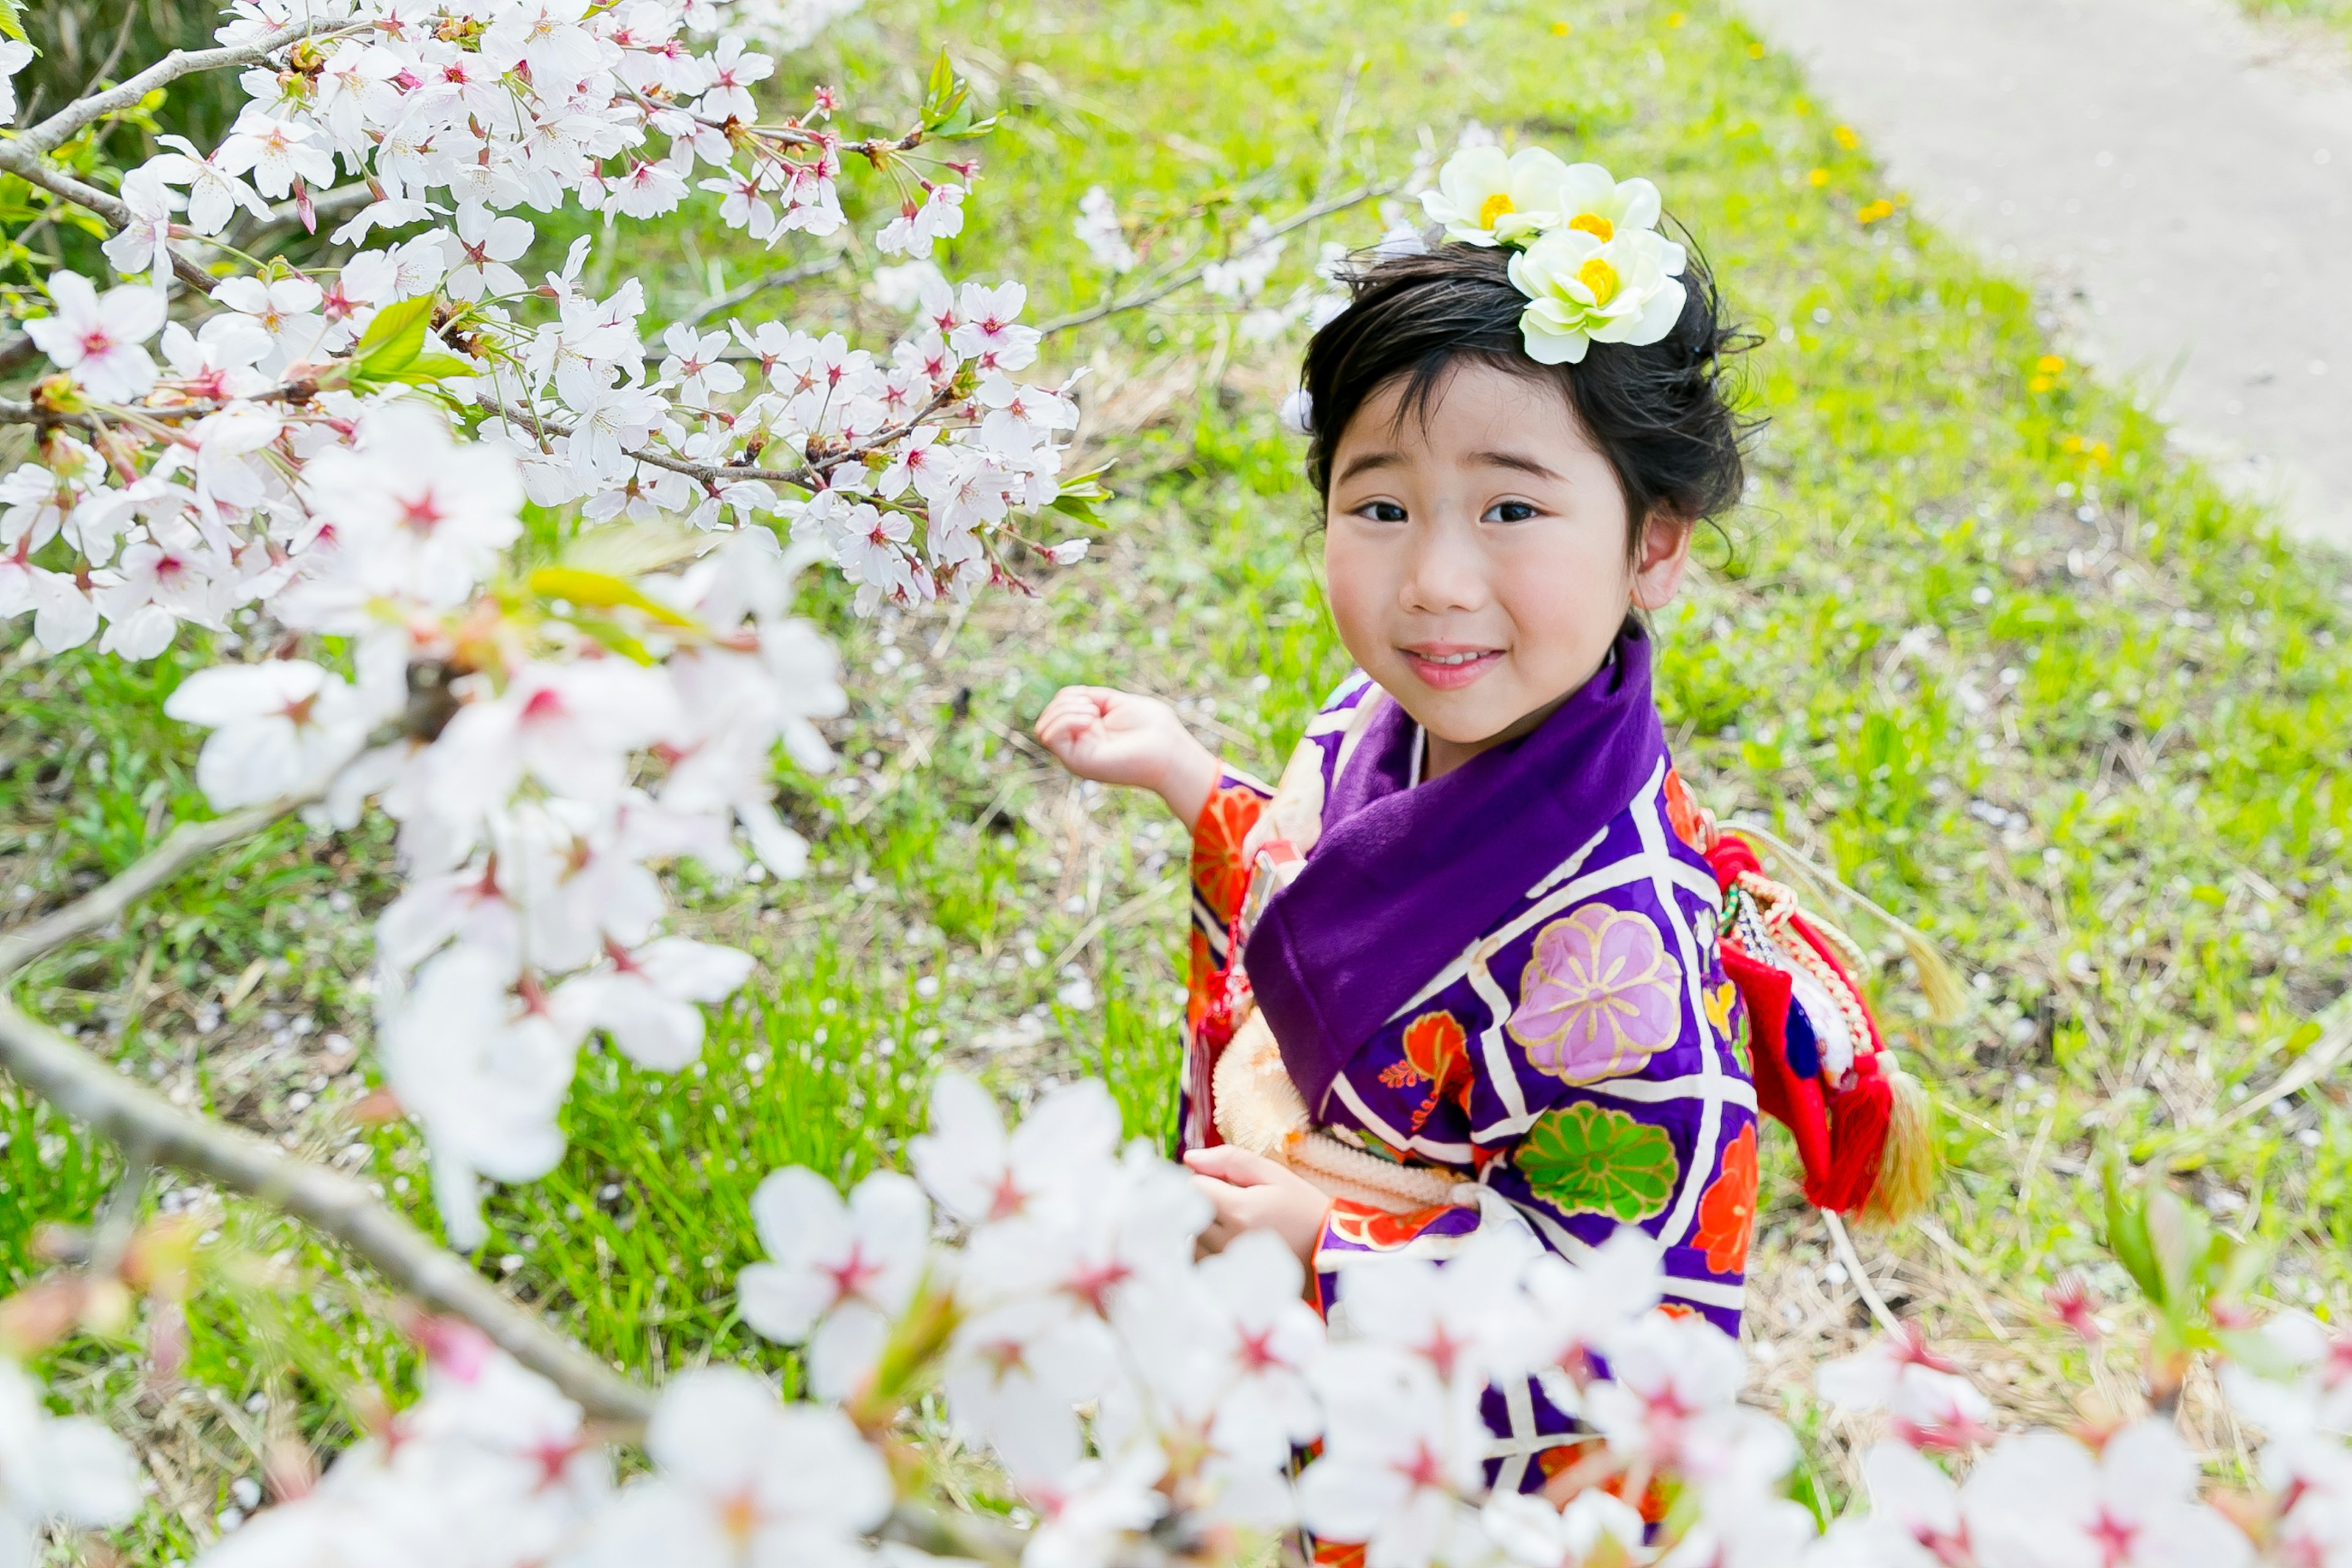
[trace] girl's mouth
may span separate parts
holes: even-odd
[[[1423,684],[1435,689],[1447,690],[1460,689],[1476,681],[1503,658],[1502,650],[1435,644],[1398,649],[1411,670]]]

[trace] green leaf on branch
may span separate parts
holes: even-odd
[[[391,303],[380,310],[352,350],[348,383],[355,390],[393,384],[426,385],[454,375],[474,374],[473,362],[444,350],[427,337],[436,300],[432,295]]]
[[[17,0],[0,0],[0,36],[19,43],[30,44],[21,19],[21,7]]]
[[[625,606],[640,611],[662,624],[682,628],[701,629],[699,621],[655,600],[620,576],[571,566],[549,566],[533,570],[526,583],[530,592],[544,598],[562,600],[579,606],[604,608]]]
[[[1111,498],[1111,492],[1098,480],[1109,469],[1107,464],[1064,479],[1058,487],[1058,493],[1048,507],[1087,524],[1101,525],[1100,507]]]
[[[963,103],[969,91],[969,83],[957,75],[947,51],[943,47],[930,70],[922,115],[927,131],[943,126]]]

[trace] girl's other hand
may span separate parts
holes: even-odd
[[[1186,1152],[1183,1163],[1193,1172],[1195,1184],[1215,1205],[1215,1215],[1198,1241],[1202,1253],[1219,1252],[1242,1232],[1263,1229],[1276,1233],[1311,1272],[1313,1254],[1330,1205],[1329,1196],[1287,1167],[1237,1147],[1224,1145]]]
[[[1045,707],[1034,727],[1036,737],[1071,773],[1100,783],[1149,789],[1159,795],[1188,829],[1196,822],[1216,784],[1219,769],[1216,758],[1192,735],[1169,704],[1150,697],[1102,688],[1071,687],[1061,689]]]

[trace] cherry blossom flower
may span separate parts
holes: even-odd
[[[1072,230],[1096,263],[1117,275],[1132,271],[1139,258],[1127,239],[1113,200],[1105,187],[1097,184],[1089,188],[1079,203],[1080,215]]]
[[[166,716],[212,729],[198,759],[197,782],[216,810],[281,797],[318,783],[357,752],[373,719],[343,678],[306,660],[284,659],[248,665],[222,665],[198,670],[184,680],[163,705]]]
[[[287,277],[269,281],[250,278],[233,278],[217,286],[214,297],[219,303],[241,312],[269,334],[273,347],[259,367],[274,373],[320,349],[326,323],[319,311],[324,297],[320,286],[301,277]]]
[[[1855,1355],[1824,1364],[1816,1376],[1822,1396],[1841,1408],[1857,1412],[1885,1410],[1891,1414],[1895,1434],[1914,1447],[1959,1448],[1990,1438],[1989,1402],[1948,1363],[1929,1351],[1915,1329],[1899,1335],[1879,1338]]]
[[[185,199],[167,186],[151,167],[141,167],[125,174],[119,194],[130,215],[130,223],[102,245],[103,253],[118,272],[127,275],[152,272],[157,288],[163,288],[170,269],[169,242],[173,214],[183,205]]]
[[[20,1564],[38,1560],[41,1531],[48,1521],[60,1521],[78,1527],[112,1526],[127,1521],[139,1504],[134,1463],[129,1447],[96,1421],[79,1417],[55,1417],[47,1412],[40,1386],[11,1360],[0,1359],[0,1560]]]
[[[2066,1568],[2231,1568],[2252,1562],[2252,1547],[2239,1528],[2196,1500],[2199,1464],[2168,1421],[2148,1417],[2109,1436],[2096,1455],[2072,1437],[2051,1432],[2028,1433],[1995,1446],[1973,1469],[1960,1494],[1971,1543],[1987,1568],[2012,1563]]]
[[[715,121],[739,120],[749,123],[757,118],[757,109],[749,88],[773,74],[774,61],[768,56],[746,51],[741,37],[730,36],[721,39],[708,63],[711,84],[696,105],[696,112]]]
[[[273,199],[286,196],[297,180],[326,184],[334,178],[333,155],[323,146],[312,144],[317,128],[303,121],[275,117],[256,104],[244,110],[215,159],[217,167],[229,175],[251,174],[254,186],[260,195]]]
[[[1339,1344],[1317,1365],[1315,1382],[1326,1409],[1325,1451],[1298,1483],[1302,1523],[1325,1539],[1365,1543],[1368,1568],[1424,1568],[1458,1540],[1474,1538],[1479,1528],[1469,1503],[1484,1489],[1479,1467],[1486,1435],[1470,1394],[1445,1386],[1424,1359],[1382,1345]]]
[[[218,234],[240,209],[257,220],[268,221],[270,207],[241,177],[223,167],[218,155],[207,156],[184,136],[165,133],[157,137],[158,143],[174,151],[159,154],[142,167],[169,184],[188,186],[187,220],[199,236]]]
[[[35,58],[36,51],[29,43],[0,37],[0,126],[12,123],[17,110],[13,78]]]
[[[992,1097],[974,1080],[958,1072],[940,1072],[932,1089],[930,1131],[909,1141],[908,1158],[924,1188],[950,1213],[970,1223],[1000,1222],[1027,1215],[1067,1194],[1072,1174],[1107,1166],[1118,1146],[1121,1128],[1117,1105],[1098,1082],[1085,1079],[1044,1094],[1009,1137]]]
[[[26,334],[60,370],[69,373],[93,397],[108,402],[127,402],[143,395],[153,384],[156,367],[142,344],[164,323],[165,303],[153,289],[121,286],[101,296],[79,273],[52,273],[47,288],[55,313],[25,322]]]
[[[698,1057],[705,1030],[699,1004],[721,1001],[740,988],[754,964],[749,953],[683,938],[663,938],[634,952],[615,946],[609,948],[609,964],[567,981],[555,994],[556,1005],[590,1028],[604,1030],[622,1051],[639,1065],[656,1071],[678,1071]]]
[[[930,1239],[930,1207],[920,1188],[907,1177],[883,1170],[861,1181],[845,1205],[830,1183],[797,1166],[769,1174],[752,1195],[753,1219],[771,1261],[748,1266],[739,1279],[742,1316],[757,1333],[784,1343],[807,1343],[811,1384],[822,1398],[844,1398],[854,1393],[874,1365],[893,1319],[905,1310],[924,1273]]]
[[[555,1118],[572,1079],[581,1028],[517,985],[513,970],[498,953],[455,947],[432,959],[418,973],[412,991],[391,1006],[381,1048],[388,1083],[402,1104],[424,1123],[435,1164],[436,1194],[454,1243],[468,1250],[485,1237],[478,1212],[478,1175],[507,1181],[533,1181],[553,1167],[564,1146]]]
[[[646,1448],[658,1468],[656,1473],[628,1487],[577,1550],[560,1560],[568,1568],[628,1568],[656,1561],[686,1568],[859,1568],[868,1558],[858,1537],[882,1521],[893,1494],[884,1462],[838,1411],[781,1405],[769,1388],[751,1373],[711,1367],[685,1373],[670,1380],[646,1432]]]

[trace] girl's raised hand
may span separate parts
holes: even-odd
[[[1329,1196],[1288,1167],[1231,1144],[1186,1152],[1182,1160],[1193,1173],[1194,1185],[1214,1204],[1215,1215],[1198,1239],[1202,1253],[1221,1252],[1235,1237],[1248,1230],[1272,1230],[1311,1270],[1313,1254],[1330,1205]]]
[[[1104,688],[1071,687],[1061,689],[1044,709],[1034,729],[1038,740],[1073,774],[1105,784],[1146,788],[1159,795],[1188,829],[1196,822],[1217,782],[1219,765],[1215,757],[1192,736],[1169,705],[1154,698]]]

